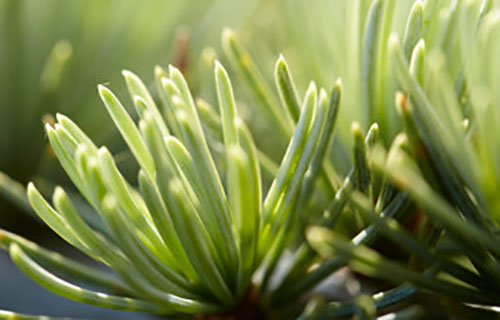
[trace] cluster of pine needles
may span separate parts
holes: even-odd
[[[127,181],[107,147],[99,147],[69,118],[58,113],[56,122],[45,127],[52,150],[81,196],[96,211],[92,219],[81,213],[72,196],[59,186],[54,191],[51,205],[31,182],[27,189],[29,203],[43,221],[64,240],[110,270],[90,267],[41,247],[8,231],[0,230],[0,247],[8,251],[15,264],[41,286],[66,298],[98,306],[174,317],[207,316],[247,319],[270,318],[330,319],[338,317],[404,319],[429,317],[429,313],[461,312],[493,315],[500,300],[500,239],[498,227],[500,204],[500,136],[496,131],[500,124],[500,7],[493,1],[452,1],[445,6],[435,1],[414,1],[406,19],[403,32],[390,32],[389,21],[394,13],[394,1],[372,0],[363,25],[359,56],[359,83],[336,81],[327,90],[311,82],[302,98],[283,55],[275,62],[274,90],[235,33],[227,29],[223,35],[223,50],[234,73],[233,84],[225,68],[216,60],[213,65],[216,102],[194,97],[180,69],[155,67],[152,90],[130,71],[122,72],[135,110],[132,116],[113,93],[101,84],[97,90],[112,120],[139,166],[136,180]],[[361,276],[385,280],[384,291],[343,302],[327,300],[310,292],[331,274],[347,266]],[[349,123],[350,134],[337,134],[336,123],[343,124],[342,112],[354,87],[359,89],[362,113],[358,122]],[[232,89],[235,84],[250,97],[252,111],[269,128],[261,133],[248,119]],[[338,170],[335,159],[340,147],[350,150],[352,169]],[[30,319],[34,317],[1,310],[0,317],[11,319]],[[261,148],[270,144],[286,147],[280,156]],[[388,250],[403,253],[395,257]]]

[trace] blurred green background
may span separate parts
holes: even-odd
[[[131,70],[142,78],[153,89],[153,69],[155,65],[175,64],[184,72],[195,95],[215,104],[212,63],[218,57],[233,73],[234,67],[227,60],[221,47],[221,33],[226,26],[234,30],[263,74],[267,87],[274,88],[273,72],[275,62],[281,52],[285,55],[301,95],[305,92],[309,81],[314,80],[319,86],[329,90],[336,78],[341,77],[345,88],[344,102],[340,111],[334,155],[331,159],[340,175],[350,169],[350,125],[353,120],[360,121],[365,131],[374,119],[379,122],[384,140],[389,142],[400,128],[393,105],[396,84],[392,81],[381,81],[385,87],[378,99],[379,111],[370,115],[363,104],[361,91],[362,39],[365,19],[370,4],[369,0],[319,0],[315,1],[289,0],[266,1],[262,0],[233,1],[229,0],[143,0],[0,0],[0,226],[23,234],[27,221],[22,212],[30,211],[20,197],[24,185],[32,179],[48,192],[56,184],[69,184],[48,147],[42,122],[50,122],[57,111],[69,116],[99,145],[105,144],[121,157],[117,160],[124,170],[135,164],[127,162],[128,155],[119,153],[125,149],[98,98],[95,85],[106,82],[128,108],[132,108],[121,73],[123,69]],[[273,133],[274,128],[263,121],[263,115],[256,112],[258,101],[246,90],[244,81],[233,74],[233,80],[240,109],[249,122],[255,138],[272,159],[280,160],[285,142]],[[384,9],[389,18],[382,27],[382,38],[394,30],[404,33],[404,22],[413,0],[387,0]],[[389,65],[384,65],[386,79],[393,79]],[[275,102],[280,103],[277,94],[271,89]],[[442,1],[439,6],[446,7],[451,1]]]
[[[181,66],[196,83],[196,58],[205,45],[219,43],[221,30],[227,25],[237,28],[245,23],[257,7],[257,1],[234,2],[226,0],[222,1],[94,0],[0,0],[0,171],[24,186],[29,180],[36,179],[47,184],[47,190],[54,183],[67,183],[65,176],[49,150],[43,128],[43,122],[50,122],[56,111],[72,118],[99,144],[106,144],[119,151],[122,147],[96,92],[96,84],[107,83],[120,95],[124,95],[126,89],[121,77],[121,70],[126,68],[139,75],[147,82],[153,79],[153,67],[157,64],[164,65],[171,63]],[[3,227],[22,233],[26,230],[28,222],[20,212],[27,208],[15,197],[16,185],[10,184],[8,178],[2,175],[0,181],[3,185],[0,198],[0,223]]]

